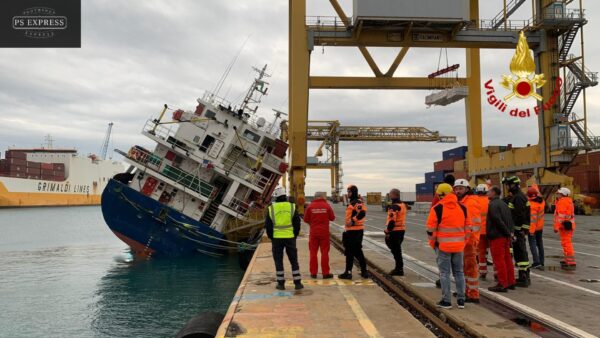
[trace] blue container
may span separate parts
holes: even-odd
[[[434,185],[435,184],[426,182],[427,183],[424,183],[416,184],[416,193],[419,194],[433,194],[434,190]]]
[[[431,172],[425,173],[425,182],[430,184],[443,182],[444,180],[445,175],[445,171],[435,171]]]
[[[466,158],[466,155],[468,148],[467,146],[462,146],[456,148],[444,151],[443,150],[442,156],[443,154],[443,160],[446,160],[454,158],[457,159],[462,159]]]

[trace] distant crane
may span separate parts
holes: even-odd
[[[101,151],[100,156],[104,161],[106,158],[108,148],[111,134],[112,130],[113,124],[111,121],[108,125],[107,131],[105,137]]]

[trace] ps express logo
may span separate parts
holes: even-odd
[[[68,20],[66,16],[56,15],[56,11],[54,9],[46,7],[34,7],[23,10],[22,15],[12,17],[12,27],[16,30],[23,30],[26,37],[33,38],[51,38],[55,36],[55,30],[62,30],[66,29]]]

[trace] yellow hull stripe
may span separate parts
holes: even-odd
[[[51,193],[9,192],[1,182],[0,185],[0,207],[17,207],[40,206],[62,206],[85,205],[99,205],[102,196],[98,195]]]

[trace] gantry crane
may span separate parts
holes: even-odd
[[[441,136],[438,131],[431,131],[423,127],[363,126],[347,126],[341,125],[339,120],[308,121],[307,134],[307,141],[322,141],[315,153],[315,157],[307,163],[306,169],[326,169],[330,170],[331,176],[331,195],[333,201],[338,201],[342,191],[342,180],[343,173],[341,159],[339,155],[339,141],[391,141],[414,142],[426,142],[457,143],[456,136]],[[316,160],[323,155],[323,149],[325,149],[327,154],[325,161]]]
[[[289,0],[289,132],[291,161],[290,174],[290,191],[300,205],[304,202],[304,181],[307,167],[306,156],[308,133],[308,106],[310,89],[383,89],[416,90],[443,89],[455,84],[468,86],[468,95],[465,100],[468,150],[468,169],[474,182],[492,176],[520,172],[528,172],[542,189],[551,190],[560,185],[572,186],[572,179],[564,174],[575,155],[580,151],[600,148],[600,141],[587,130],[586,88],[597,85],[596,73],[586,70],[584,56],[570,56],[569,52],[579,32],[583,48],[583,27],[587,22],[580,0],[578,9],[566,8],[574,0],[532,0],[532,15],[530,20],[509,21],[510,17],[526,0],[503,0],[501,12],[490,20],[480,20],[479,15],[479,0],[461,0],[459,5],[440,0],[436,7],[431,5],[432,0],[420,1],[394,1],[381,5],[384,1],[353,0],[355,10],[379,4],[381,8],[403,7],[407,11],[429,8],[422,17],[385,12],[380,16],[354,14],[349,18],[336,0],[329,0],[338,16],[330,19],[322,17],[312,18],[306,17],[306,0]],[[540,89],[536,87],[536,93],[544,98],[550,98],[556,90],[562,92],[553,104],[548,105],[538,102],[539,144],[494,154],[483,154],[480,48],[515,49],[521,32],[525,32],[528,46],[534,51],[536,74],[544,74],[548,83]],[[460,48],[466,51],[466,77],[432,83],[427,77],[393,77],[396,70],[411,47]],[[374,77],[343,76],[311,76],[310,71],[310,55],[315,46],[340,47],[357,47],[374,73]],[[369,52],[367,47],[402,47],[387,72],[381,71]],[[454,18],[440,12],[437,19],[431,11],[443,11],[445,8],[466,10],[466,16]],[[583,93],[583,117],[578,117],[571,112],[579,94]],[[563,83],[556,82],[562,71]],[[576,135],[575,139],[571,139],[571,131]]]

